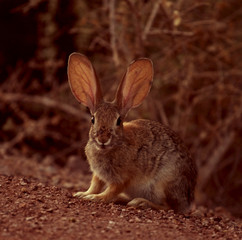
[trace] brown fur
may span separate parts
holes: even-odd
[[[197,173],[195,164],[190,156],[188,151],[176,133],[158,122],[141,119],[128,122],[122,122],[128,110],[142,101],[149,91],[149,84],[146,84],[139,96],[139,100],[134,93],[142,87],[136,87],[134,91],[129,81],[137,81],[136,78],[140,76],[139,81],[150,81],[146,77],[152,75],[149,63],[142,59],[140,64],[138,61],[131,65],[120,85],[116,99],[113,103],[107,103],[102,100],[98,102],[94,99],[89,108],[93,115],[93,122],[89,134],[89,140],[86,146],[85,150],[87,157],[93,176],[89,189],[85,192],[79,192],[74,195],[87,200],[96,200],[108,202],[112,201],[116,202],[124,202],[131,206],[144,208],[149,207],[156,209],[173,209],[178,212],[185,212],[189,207],[194,197],[194,191]],[[96,89],[98,96],[102,95],[100,89]],[[78,94],[77,98],[82,102],[81,98]],[[141,71],[146,66],[145,73]],[[69,80],[72,81],[70,74]],[[86,93],[89,94],[88,88]]]

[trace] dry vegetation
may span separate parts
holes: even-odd
[[[84,108],[80,109],[71,94],[67,82],[66,69],[68,56],[71,52],[76,51],[86,54],[93,62],[108,100],[112,98],[118,82],[129,62],[136,58],[143,56],[151,58],[154,63],[155,75],[153,88],[146,102],[140,107],[129,113],[129,119],[140,117],[159,120],[179,133],[191,150],[199,169],[199,175],[196,200],[197,204],[216,205],[223,205],[237,215],[242,215],[242,197],[241,193],[242,183],[242,68],[242,0],[210,0],[204,1],[186,0],[126,0],[114,1],[102,0],[96,1],[30,0],[20,1],[3,1],[0,8],[3,28],[0,51],[1,76],[0,83],[0,158],[11,156],[20,156],[40,162],[47,156],[51,156],[55,163],[64,167],[72,156],[79,155],[84,161],[83,147],[86,141],[89,122],[89,117]]]

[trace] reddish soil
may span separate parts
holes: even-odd
[[[171,211],[142,210],[129,208],[125,206],[114,204],[97,203],[80,200],[72,197],[73,192],[86,188],[90,179],[90,175],[86,164],[81,165],[75,157],[68,160],[68,164],[63,168],[57,166],[50,157],[39,163],[36,159],[12,158],[5,158],[1,157],[0,163],[0,239],[6,240],[29,239],[33,240],[42,239],[137,239],[242,239],[242,220],[231,216],[225,209],[219,207],[213,210],[202,207],[195,208],[190,214],[184,215],[178,215]]]

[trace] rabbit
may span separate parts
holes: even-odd
[[[196,183],[197,171],[196,166],[187,149],[176,133],[169,128],[156,121],[141,119],[125,122],[125,117],[130,109],[139,106],[149,93],[153,79],[153,64],[151,60],[147,58],[141,58],[133,62],[129,65],[125,74],[119,85],[114,102],[106,102],[104,101],[99,80],[91,63],[87,57],[79,53],[73,53],[69,56],[68,65],[68,80],[73,94],[80,103],[89,108],[91,115],[91,126],[89,134],[89,139],[85,148],[86,156],[92,172],[92,178],[90,186],[88,190],[84,192],[77,192],[73,196],[92,201],[115,202],[120,202],[135,208],[148,208],[166,210],[173,209],[175,212],[184,213],[188,211],[194,198],[194,191]]]

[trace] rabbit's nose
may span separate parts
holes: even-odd
[[[100,144],[107,145],[110,143],[111,139],[111,132],[110,130],[105,128],[104,126],[102,129],[101,127],[97,133],[97,138],[96,138],[98,143]]]

